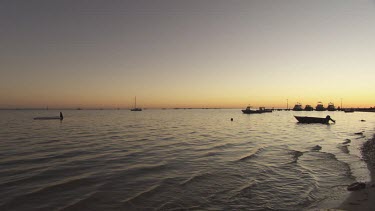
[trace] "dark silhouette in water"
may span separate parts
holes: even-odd
[[[330,120],[335,123],[335,119],[334,121],[328,114],[326,117],[327,124]]]
[[[335,122],[335,120],[331,119],[332,118],[328,115],[324,118],[315,117],[299,116],[295,116],[295,117],[299,122],[300,123],[317,123],[328,124],[329,122],[330,121]]]
[[[310,150],[314,151],[318,151],[322,149],[323,148],[319,145],[317,145],[311,148],[313,149]]]
[[[136,96],[135,98],[135,103],[134,108],[130,109],[132,111],[142,111],[142,108],[137,108],[136,103]]]
[[[252,111],[251,106],[247,106],[246,109],[245,109],[241,111],[245,114],[258,114],[272,112],[272,110],[271,109],[267,109],[264,107],[259,107],[259,110],[253,110]]]
[[[293,108],[292,110],[295,111],[302,111],[303,109],[302,110],[302,105],[301,104],[297,102]]]
[[[63,115],[61,111],[59,116],[45,117],[35,117],[34,120],[57,120],[55,119],[63,120]]]
[[[313,111],[314,110],[312,106],[310,105],[306,105],[304,109],[306,111]]]
[[[318,103],[315,110],[318,111],[326,111],[326,109],[323,105],[322,102],[318,102]]]

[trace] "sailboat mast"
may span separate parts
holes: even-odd
[[[142,111],[142,109],[141,108],[137,108],[136,99],[136,95],[135,97],[134,100],[135,98],[134,104],[134,108],[130,109],[132,111]]]

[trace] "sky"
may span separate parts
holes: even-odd
[[[344,107],[375,107],[375,0],[169,0],[60,0],[1,0],[0,5],[0,108],[36,108],[40,107],[61,108],[131,108],[137,95],[137,105],[144,108],[206,107],[240,108],[248,106],[285,107],[288,100],[290,107],[297,102],[314,105],[320,100],[326,105],[333,101],[339,107],[342,101]]]

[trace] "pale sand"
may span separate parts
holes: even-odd
[[[370,140],[365,143],[362,148],[362,153],[365,160],[369,169],[371,176],[371,182],[366,182],[366,188],[361,190],[351,192],[351,193],[348,199],[338,207],[338,209],[347,210],[358,210],[362,211],[366,210],[370,210],[375,211],[375,134],[374,137]]]

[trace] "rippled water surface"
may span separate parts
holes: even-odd
[[[173,210],[177,209],[208,210],[291,210],[310,209],[335,206],[347,196],[346,185],[356,181],[369,181],[367,166],[361,159],[359,147],[374,134],[375,113],[310,112],[276,111],[272,113],[246,115],[235,109],[216,110],[145,110],[141,112],[132,112],[125,110],[100,111],[88,110],[75,111],[71,110],[63,111],[65,117],[63,121],[55,120],[35,121],[34,116],[57,116],[59,111],[4,111],[0,111],[0,210]],[[328,114],[338,122],[328,125],[316,124],[298,124],[292,115],[324,116]]]

